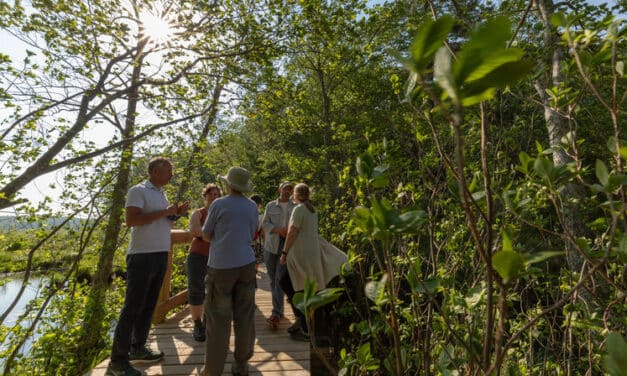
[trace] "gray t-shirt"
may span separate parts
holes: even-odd
[[[172,222],[164,216],[148,224],[131,227],[129,244],[127,254],[137,254],[144,253],[165,252],[169,251],[171,239],[170,230],[171,232]],[[169,203],[165,195],[163,190],[156,187],[148,180],[130,188],[126,200],[125,207],[137,207],[141,209],[143,213],[149,213],[164,210],[168,207]]]
[[[227,269],[240,267],[254,262],[255,258],[251,243],[258,226],[258,212],[255,203],[246,197],[237,195],[229,195],[216,199],[210,206],[207,218],[201,231],[212,236],[208,266],[217,269]]]

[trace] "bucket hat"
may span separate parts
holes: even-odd
[[[249,179],[250,179],[250,173],[245,169],[241,167],[231,167],[228,172],[226,176],[219,176],[219,179],[225,182],[227,185],[236,190],[243,193],[251,192],[253,190],[253,186]]]

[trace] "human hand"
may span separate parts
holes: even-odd
[[[286,258],[286,254],[283,253],[281,256],[280,260],[279,260],[281,265],[285,265],[287,262]]]
[[[179,206],[177,202],[177,209],[176,214],[180,216],[182,216],[186,214],[188,212],[190,205],[189,201],[187,201],[180,205]]]
[[[178,210],[178,205],[176,204],[172,204],[174,205],[169,205],[166,209],[166,216],[171,216],[176,215]]]

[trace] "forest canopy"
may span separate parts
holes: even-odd
[[[302,308],[324,310],[331,316],[331,373],[344,375],[565,374],[627,374],[627,141],[625,123],[625,4],[570,0],[502,1],[228,0],[222,1],[150,0],[0,1],[0,36],[6,41],[0,49],[0,211],[34,227],[0,231],[0,258],[4,273],[17,271],[25,285],[34,273],[44,273],[47,285],[14,324],[7,320],[17,301],[0,306],[0,365],[6,374],[82,374],[109,354],[109,329],[121,305],[128,230],[122,221],[127,188],[145,179],[147,162],[154,156],[169,156],[175,167],[175,178],[166,191],[171,201],[191,201],[194,208],[202,205],[201,189],[233,166],[248,168],[257,194],[266,202],[275,198],[278,184],[285,179],[310,185],[319,215],[321,234],[349,254],[350,267],[346,267],[334,296],[318,297],[325,307],[303,298]],[[34,181],[57,174],[40,198],[28,195]],[[182,270],[172,286],[182,289]],[[28,338],[36,338],[26,354],[23,349]],[[183,267],[175,255],[175,273]],[[186,229],[185,218],[176,227]]]

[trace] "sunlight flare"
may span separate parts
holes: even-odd
[[[150,39],[149,40],[157,45],[168,43],[174,34],[174,27],[172,22],[165,18],[147,11],[145,11],[140,14],[140,24],[143,30],[143,34]]]

